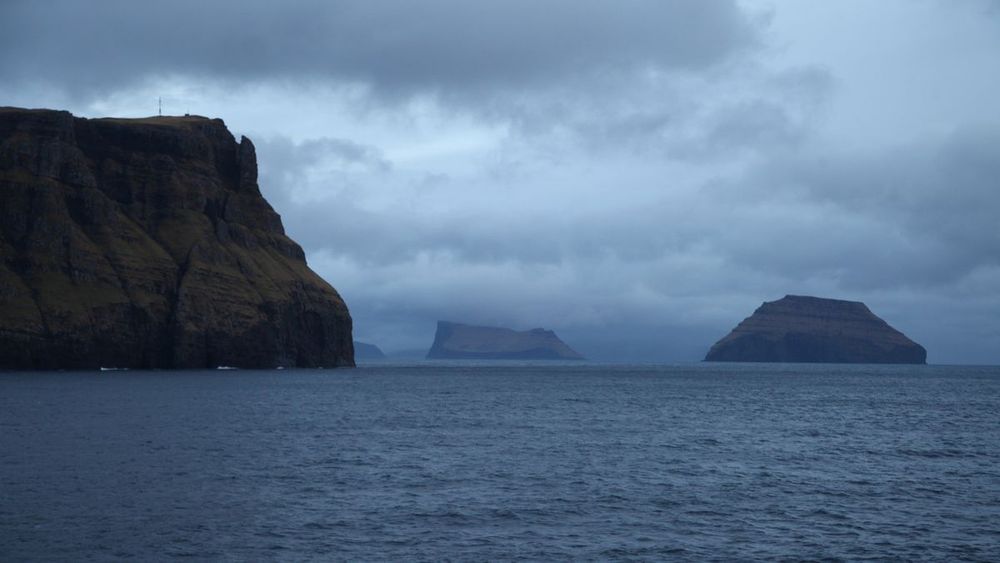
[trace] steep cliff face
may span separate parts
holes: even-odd
[[[558,338],[553,331],[539,328],[527,331],[515,331],[505,328],[473,326],[439,320],[434,342],[427,355],[428,359],[549,359],[580,360],[584,358]]]
[[[787,296],[777,301],[766,302],[709,350],[705,361],[764,362],[878,363],[921,364],[926,363],[926,350],[876,316],[863,303],[803,296]]]
[[[238,144],[221,120],[194,116],[139,119],[82,119],[60,111],[0,108],[0,369],[93,368],[99,366],[158,368],[313,366],[353,366],[352,326],[347,307],[334,289],[307,267],[302,249],[284,234],[280,218],[259,193],[255,149],[245,136]]]

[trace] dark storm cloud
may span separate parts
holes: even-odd
[[[583,73],[609,73],[640,68],[691,68],[714,64],[755,41],[755,30],[733,0],[625,0],[614,2],[591,0],[518,0],[488,1],[440,0],[380,2],[365,0],[265,2],[248,0],[145,2],[126,0],[9,0],[0,5],[0,74],[6,81],[43,82],[79,93],[102,93],[133,84],[146,77],[175,74],[252,81],[292,78],[333,79],[366,83],[381,93],[406,95],[421,90],[515,87],[557,81]]]

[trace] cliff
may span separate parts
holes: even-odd
[[[352,322],[346,305],[335,290],[307,267],[302,249],[285,235],[280,218],[259,193],[255,149],[247,137],[237,142],[221,120],[193,116],[138,119],[82,119],[61,111],[0,108],[0,369],[72,369],[105,366],[141,368],[210,368],[222,365],[249,367],[353,365]]]
[[[557,337],[554,332],[538,328],[532,330],[519,332],[504,328],[473,326],[443,321],[439,321],[434,342],[427,355],[427,359],[535,359],[558,360],[583,360],[582,356],[573,350]]]
[[[776,301],[764,303],[749,317],[743,321],[729,334],[712,346],[706,357],[705,361],[758,362],[882,363],[903,364],[922,364],[926,362],[926,350],[872,313],[865,304],[858,302],[790,295]]]

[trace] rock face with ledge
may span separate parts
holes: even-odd
[[[709,350],[705,361],[736,362],[780,362],[922,364],[926,363],[926,350],[876,316],[863,303],[814,297],[789,295],[777,301],[766,302]]]
[[[353,366],[352,321],[345,303],[334,289],[307,266],[302,248],[285,235],[280,218],[258,191],[255,146],[245,137],[237,142],[221,120],[195,116],[136,119],[82,119],[61,111],[0,108],[0,369],[79,369],[100,367],[168,368]]]
[[[516,331],[506,328],[473,326],[439,320],[434,342],[427,355],[427,359],[471,359],[580,360],[585,359],[559,339],[553,331],[538,328],[526,331]]]

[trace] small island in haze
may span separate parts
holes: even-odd
[[[926,364],[926,350],[871,312],[865,303],[805,296],[788,295],[776,301],[763,303],[752,315],[741,322],[726,336],[713,345],[706,356],[704,361],[735,362],[772,362]]]
[[[584,360],[583,356],[576,352],[561,340],[553,331],[540,328],[524,331],[515,331],[507,328],[474,326],[439,320],[434,342],[427,355],[427,359],[506,359],[529,360]]]
[[[386,359],[385,353],[376,345],[358,341],[354,341],[354,356],[356,360],[377,360]]]

